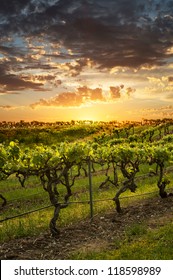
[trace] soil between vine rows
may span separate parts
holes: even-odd
[[[105,248],[106,250],[110,248],[113,249],[113,241],[117,238],[123,238],[125,230],[127,227],[137,223],[144,223],[151,228],[156,228],[165,224],[166,220],[168,222],[173,220],[173,197],[169,197],[165,199],[162,199],[158,197],[148,198],[138,202],[133,203],[133,205],[129,205],[119,214],[114,210],[100,214],[94,217],[92,223],[87,219],[61,229],[60,237],[56,238],[52,237],[49,231],[44,232],[37,236],[21,238],[13,240],[0,244],[0,259],[12,260],[19,259],[31,260],[48,259],[48,260],[55,259],[70,259],[70,257],[75,251],[84,250],[100,249]]]

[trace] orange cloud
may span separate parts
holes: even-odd
[[[129,87],[123,90],[125,91],[123,92],[121,91],[124,87],[124,85],[113,87],[112,85],[110,88],[110,93],[111,97],[106,97],[106,96],[101,88],[97,88],[93,89],[86,86],[81,87],[77,88],[76,92],[64,92],[49,99],[41,99],[37,102],[30,105],[33,109],[37,107],[38,106],[45,106],[66,107],[78,107],[82,105],[84,105],[95,102],[103,102],[108,103],[113,102],[117,99],[121,98],[121,94],[124,93],[129,96],[136,90]]]
[[[1,109],[8,110],[15,109],[17,107],[7,105],[3,105],[1,106],[0,107]]]
[[[121,97],[121,89],[125,86],[121,85],[123,86],[117,86],[115,87],[111,86],[110,89],[110,94],[112,99],[117,99]]]

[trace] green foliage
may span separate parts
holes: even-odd
[[[19,135],[25,138],[26,142],[21,140],[12,139],[12,141],[0,144],[0,180],[5,180],[11,176],[16,177],[23,188],[25,185],[25,181],[32,176],[36,177],[39,182],[49,194],[51,198],[54,196],[54,205],[59,204],[59,199],[60,187],[64,187],[63,195],[66,203],[71,195],[71,187],[76,183],[76,178],[87,172],[87,166],[89,158],[93,166],[97,166],[97,172],[103,171],[105,176],[99,177],[101,181],[98,185],[102,184],[106,178],[108,185],[112,184],[117,187],[117,197],[126,190],[135,191],[137,186],[135,185],[136,175],[144,165],[155,165],[159,164],[164,166],[172,164],[173,156],[173,139],[172,135],[167,135],[156,141],[154,137],[158,136],[157,127],[152,127],[143,129],[135,129],[135,132],[132,136],[130,128],[110,129],[110,133],[108,133],[109,129],[102,126],[74,126],[62,129],[56,130],[46,128],[33,130],[31,134],[27,133],[27,129],[21,129]],[[168,185],[163,169],[158,183]],[[86,141],[82,138],[97,134],[93,141],[91,137]],[[35,139],[31,145],[24,145],[28,140],[30,136],[29,144]],[[48,135],[52,135],[49,142]],[[100,132],[98,128],[102,128]],[[62,142],[62,139],[67,140]],[[41,142],[40,137],[43,138]],[[14,131],[8,133],[14,133]]]

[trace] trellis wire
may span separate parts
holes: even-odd
[[[2,222],[16,218],[31,214],[35,212],[41,211],[45,209],[53,207],[53,205],[49,205],[36,209],[26,212],[22,213],[18,215],[13,216],[4,218],[5,219],[0,220],[0,222]],[[152,191],[154,192],[145,193],[136,195],[120,197],[120,200],[126,199],[130,199],[132,198],[146,196],[151,194],[155,194],[159,192],[157,191]],[[74,204],[90,204],[90,200],[85,200],[83,201],[72,201],[67,203],[67,205]],[[94,203],[108,201],[113,201],[113,198],[109,198],[105,199],[101,199],[93,200],[92,202]],[[90,216],[91,218],[91,214],[90,212]],[[94,214],[92,217],[93,218]],[[168,190],[170,190],[169,188]]]

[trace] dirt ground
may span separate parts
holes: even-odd
[[[6,242],[0,245],[0,259],[5,259],[12,260],[23,259],[27,260],[34,259],[69,259],[73,252],[81,250],[87,250],[106,248],[104,249],[112,248],[112,242],[118,237],[122,237],[124,234],[124,229],[136,223],[140,223],[145,222],[148,227],[153,228],[164,225],[165,222],[173,220],[173,197],[169,197],[165,199],[158,198],[151,198],[145,199],[132,205],[128,205],[121,214],[116,213],[114,210],[95,216],[92,222],[88,219],[85,220],[61,229],[61,235],[57,238],[53,238],[49,232],[49,231],[42,233],[39,236],[22,238]]]

